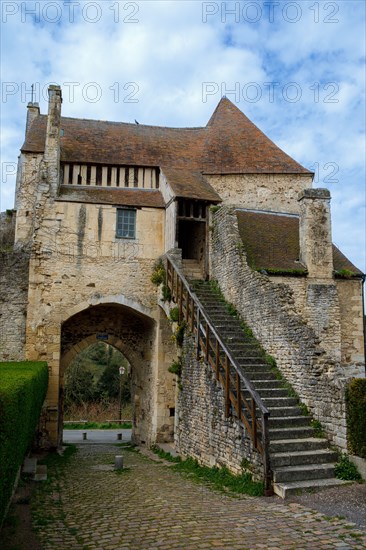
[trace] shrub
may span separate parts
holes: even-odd
[[[154,265],[153,272],[151,276],[151,281],[154,285],[159,286],[165,281],[165,269],[162,260],[158,260]]]
[[[183,320],[181,324],[179,324],[173,336],[178,347],[182,347],[183,345],[184,338],[186,327],[187,329],[187,324],[185,320]]]
[[[360,481],[362,478],[356,467],[350,460],[347,454],[342,454],[339,458],[338,462],[335,467],[335,476],[340,479],[350,481]]]
[[[177,306],[171,309],[169,314],[170,320],[174,322],[178,322],[179,320],[179,309]]]
[[[346,389],[346,412],[347,420],[348,442],[348,449],[350,453],[366,459],[366,456],[366,383],[366,379],[362,378],[363,379],[355,379],[351,380]]]
[[[162,293],[163,301],[166,302],[170,302],[172,298],[170,289],[165,285],[163,285],[162,288]]]
[[[48,381],[48,371],[46,363],[19,362],[0,363],[0,526],[6,512],[18,471],[32,442],[46,394]]]
[[[168,369],[169,372],[178,376],[179,377],[181,376],[182,370],[182,364],[180,360],[176,360],[178,361],[173,361],[171,365]]]

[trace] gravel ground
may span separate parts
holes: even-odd
[[[328,489],[315,493],[306,493],[286,499],[286,502],[295,502],[316,510],[327,516],[339,516],[346,519],[355,524],[359,528],[366,531],[366,484],[353,483],[349,485]]]

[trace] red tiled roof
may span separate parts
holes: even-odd
[[[201,174],[254,173],[293,173],[310,175],[311,173],[286,154],[268,138],[235,106],[227,99],[223,97],[205,128],[174,128],[69,118],[62,117],[61,161],[117,165],[159,166],[165,173],[176,174],[172,181],[168,180],[177,196],[188,197],[196,196],[203,199],[203,195],[219,197]],[[47,116],[41,114],[31,124],[25,142],[22,147],[22,152],[44,152]]]
[[[192,199],[198,199],[207,201],[213,203],[221,202],[221,198],[211,186],[206,179],[201,173],[168,167],[164,167],[163,172],[174,191],[177,197],[188,197]],[[187,189],[189,189],[189,195],[187,195]]]
[[[225,98],[220,101],[207,126],[208,131],[205,142],[204,173],[217,173],[218,168],[223,173],[297,173],[310,175],[311,173],[280,149],[231,102]]]
[[[255,269],[262,269],[277,272],[298,272],[302,270],[306,273],[306,266],[299,261],[300,254],[299,235],[299,217],[294,215],[238,210],[237,215],[239,232],[243,242],[249,265]],[[347,270],[356,275],[362,275],[361,271],[356,267],[333,245],[333,265],[335,271]]]
[[[151,207],[160,208],[164,208],[164,201],[160,191],[156,190],[127,189],[115,188],[110,188],[67,186],[61,186],[58,198],[60,201],[99,204],[105,204],[121,206]]]

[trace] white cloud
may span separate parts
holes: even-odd
[[[364,267],[365,248],[362,222],[365,172],[364,139],[364,97],[365,3],[357,1],[317,2],[310,1],[274,3],[273,20],[270,20],[268,2],[257,1],[259,18],[256,23],[253,3],[240,3],[239,13],[225,15],[223,5],[228,9],[239,3],[187,1],[180,0],[123,2],[110,1],[90,2],[83,0],[75,3],[75,20],[71,23],[66,1],[57,0],[63,16],[57,24],[45,20],[55,16],[55,10],[45,11],[45,6],[56,2],[25,2],[28,10],[40,5],[40,21],[37,25],[28,14],[22,23],[21,2],[2,2],[2,109],[2,162],[15,162],[23,140],[26,110],[31,82],[46,95],[48,82],[60,83],[63,88],[63,115],[68,116],[133,122],[134,118],[143,123],[172,126],[198,126],[206,124],[223,93],[236,103],[238,89],[240,96],[238,106],[285,151],[309,169],[318,162],[319,180],[317,186],[330,186],[333,196],[333,230],[343,251],[359,266]],[[1,209],[9,208],[13,205],[14,178],[3,176]],[[338,183],[328,182],[332,162],[339,166]],[[214,92],[203,101],[202,88],[205,82],[214,83]],[[19,13],[6,16],[3,5],[19,6]],[[96,12],[90,4],[99,5],[100,21],[90,23]],[[257,101],[253,101],[254,86],[248,90],[247,83],[254,83],[260,93]],[[288,86],[293,81],[301,92],[297,101],[291,101],[297,88]],[[47,97],[40,97],[41,111],[47,111]],[[296,19],[296,5],[301,9],[301,18],[292,24],[288,19]],[[216,11],[203,22],[203,14],[209,10]],[[333,90],[337,103],[326,101]],[[99,93],[98,101],[91,102],[94,91]],[[70,93],[70,82],[75,82],[73,98]],[[350,201],[350,191],[357,199],[356,203]],[[272,96],[268,83],[280,83],[272,88]]]

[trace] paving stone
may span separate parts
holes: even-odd
[[[149,460],[139,453],[124,451],[125,470],[120,473],[100,466],[113,463],[117,448],[112,445],[85,446],[79,445],[77,454],[72,457],[65,467],[61,477],[54,477],[49,466],[50,482],[56,486],[35,501],[34,512],[41,519],[37,527],[43,550],[85,549],[122,550],[165,550],[214,549],[247,550],[265,548],[296,550],[300,548],[312,550],[366,548],[366,532],[358,530],[346,521],[333,521],[310,509],[294,503],[287,504],[275,497],[270,499],[245,496],[234,498],[193,482],[163,464]],[[55,494],[60,505],[55,506]]]

